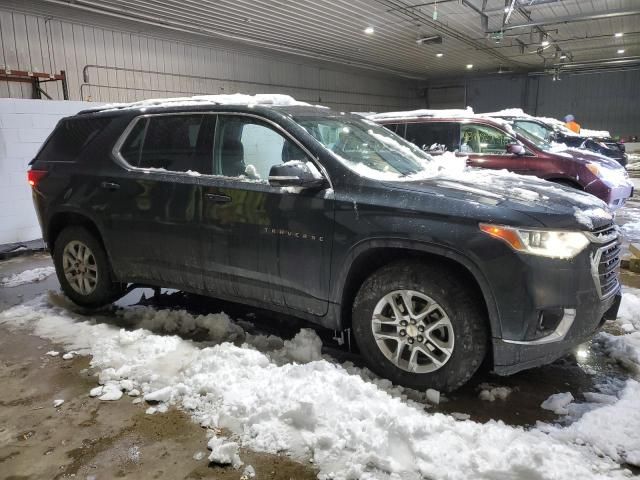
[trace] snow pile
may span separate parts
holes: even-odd
[[[85,112],[92,111],[104,111],[126,109],[138,109],[156,107],[175,107],[205,105],[246,105],[250,106],[254,105],[269,106],[310,106],[309,103],[297,101],[292,97],[288,95],[278,94],[259,94],[251,95],[239,93],[235,94],[205,95],[198,95],[187,97],[161,98],[151,99],[128,103],[118,103],[106,104],[98,108],[94,109],[85,110]]]
[[[479,394],[479,398],[480,400],[492,402],[496,400],[505,400],[510,394],[512,390],[511,388],[502,386],[495,386],[487,383],[483,383],[478,386],[481,390]]]
[[[623,295],[618,314],[617,322],[625,332],[632,332],[636,330],[640,330],[640,289],[631,288],[627,287],[623,287]]]
[[[605,138],[610,138],[611,136],[609,131],[601,130],[595,130],[583,128],[581,128],[580,131],[580,135],[588,137]]]
[[[185,310],[156,310],[149,307],[137,306],[121,311],[122,318],[135,328],[142,328],[156,332],[177,333],[184,335],[192,335],[198,330],[206,331],[211,340],[216,341],[244,339],[244,330],[237,325],[224,313],[193,316]]]
[[[235,442],[229,441],[222,437],[213,436],[208,443],[208,448],[212,451],[208,458],[210,462],[222,465],[231,465],[236,469],[243,465],[243,463],[239,456],[239,445]]]
[[[596,455],[605,455],[621,463],[627,463],[640,466],[640,383],[634,380],[628,380],[626,386],[615,403],[610,399],[600,403],[604,405],[587,412],[577,421],[566,427],[548,426],[544,428],[552,437],[567,442],[586,445],[593,450]],[[603,396],[598,398],[603,401]]]
[[[41,267],[24,271],[20,273],[14,274],[8,277],[5,277],[0,280],[0,287],[14,287],[29,283],[40,282],[55,273],[55,268],[50,266],[46,267]]]
[[[558,415],[565,415],[569,413],[567,407],[574,399],[573,395],[570,392],[554,394],[549,397],[541,404],[541,408],[552,411]]]
[[[314,330],[308,329],[301,329],[299,333],[291,340],[284,341],[283,353],[291,360],[298,363],[306,363],[314,361],[321,360],[321,354],[322,342]]]
[[[421,109],[409,111],[402,111],[378,113],[366,115],[367,118],[374,121],[415,118],[424,117],[447,118],[470,117],[474,116],[474,111],[470,106],[465,109]]]
[[[313,460],[323,479],[408,479],[521,478],[528,476],[539,478],[626,478],[617,464],[594,454],[591,445],[554,438],[536,429],[527,430],[492,421],[481,424],[437,413],[431,414],[402,395],[402,390],[383,379],[367,380],[368,374],[353,367],[344,367],[319,358],[316,341],[310,332],[303,332],[273,356],[258,351],[248,344],[238,346],[228,342],[209,347],[175,336],[155,334],[142,328],[128,331],[94,319],[75,315],[43,297],[0,313],[0,324],[31,329],[38,335],[65,344],[68,349],[93,354],[92,365],[100,373],[99,380],[103,385],[91,391],[91,395],[122,394],[122,390],[135,387],[144,395],[162,402],[149,413],[166,410],[168,402],[188,411],[204,427],[228,429],[233,439],[210,439],[211,461],[240,465],[236,447],[240,444],[257,451],[286,452],[296,459]],[[150,310],[132,309],[150,325],[167,325],[166,320],[152,321]],[[307,363],[279,363],[284,354],[311,361]],[[639,431],[637,420],[632,416],[630,423]],[[443,470],[443,458],[448,468]]]

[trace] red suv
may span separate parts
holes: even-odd
[[[369,117],[433,155],[449,151],[467,157],[469,166],[493,169],[506,169],[520,174],[533,175],[560,184],[576,188],[594,195],[606,202],[613,209],[620,208],[633,193],[633,186],[625,169],[614,160],[592,152],[549,143],[524,129],[502,120],[478,116],[466,115],[442,117],[421,115],[418,111],[377,114]]]

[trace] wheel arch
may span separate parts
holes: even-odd
[[[71,226],[81,226],[85,228],[95,236],[108,253],[103,237],[102,233],[97,223],[91,218],[84,214],[72,211],[58,211],[51,215],[47,225],[46,234],[46,240],[49,250],[53,252],[55,245],[55,241],[64,228]]]
[[[351,307],[359,288],[367,277],[381,267],[397,260],[413,257],[416,261],[433,262],[445,265],[455,271],[478,295],[478,299],[485,308],[490,336],[499,338],[501,331],[498,310],[489,284],[481,270],[468,258],[456,251],[440,246],[405,240],[373,240],[361,243],[352,251],[340,272],[337,283],[338,289],[335,293],[338,307],[339,329],[346,329],[351,327]]]

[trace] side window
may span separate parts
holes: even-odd
[[[140,161],[140,155],[146,127],[148,120],[147,118],[142,118],[137,121],[120,148],[120,154],[125,160],[129,164],[133,166],[138,166]]]
[[[222,176],[243,178],[267,182],[270,169],[274,165],[292,160],[306,160],[306,155],[297,145],[263,122],[252,118],[229,116],[219,116],[216,132],[214,164],[214,173]]]
[[[202,173],[208,173],[202,171],[207,164],[206,160],[209,155],[201,146],[206,135],[202,135],[201,142],[201,132],[204,121],[204,115],[162,115],[149,117],[148,124],[142,145],[138,166],[142,168],[155,168],[178,172],[195,171]]]
[[[458,149],[458,124],[453,122],[446,123],[444,122],[429,122],[427,123],[411,123],[407,124],[406,139],[410,141],[425,151],[434,152],[454,151]]]
[[[517,125],[528,132],[544,140],[549,141],[551,134],[551,130],[547,129],[540,125],[534,122],[522,121],[517,121]]]
[[[507,155],[507,145],[514,142],[513,138],[504,132],[493,127],[476,124],[462,124],[460,128],[460,152],[465,153],[490,154],[493,155]]]
[[[404,136],[405,130],[405,124],[401,123],[392,123],[390,124],[384,124],[383,126],[389,130],[401,136]]]
[[[78,156],[82,151],[107,125],[111,120],[107,118],[84,118],[80,117],[62,120],[58,125],[38,155],[38,159],[44,161],[64,161],[71,162],[76,161]]]

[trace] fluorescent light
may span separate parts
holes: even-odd
[[[567,55],[565,54],[561,54],[559,58],[562,59],[566,59],[567,57]]]
[[[621,49],[617,50],[618,55],[619,54],[621,54],[625,53],[625,50],[624,49]]]
[[[364,29],[364,33],[370,35],[374,33],[375,31],[374,27],[370,26]]]
[[[547,40],[545,40],[541,42],[541,46],[545,47],[549,45],[551,43]]]
[[[437,53],[436,56],[439,57],[443,57],[444,54],[442,53]]]
[[[622,32],[617,32],[616,34],[615,32],[615,37],[619,37],[618,38],[623,36],[625,34]]]
[[[471,69],[473,68],[473,64],[467,64],[466,67],[467,69]]]

